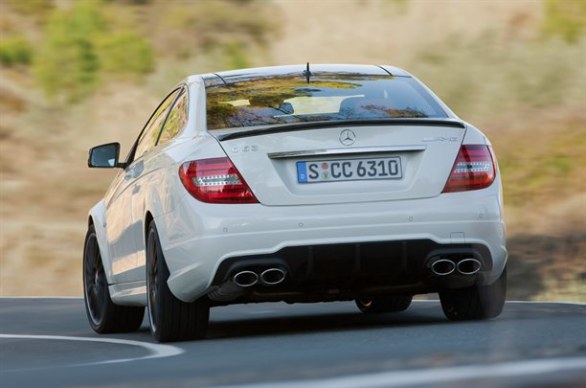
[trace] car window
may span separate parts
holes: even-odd
[[[138,159],[156,145],[159,137],[161,127],[165,120],[168,114],[172,104],[181,89],[177,89],[167,96],[155,111],[149,120],[139,138],[134,155],[134,160]]]
[[[447,118],[446,114],[439,105],[419,83],[410,77],[382,75],[322,73],[314,72],[310,83],[306,78],[296,74],[260,77],[243,77],[233,80],[226,80],[222,83],[206,86],[207,102],[207,122],[208,130],[309,122],[370,120],[404,118]]]
[[[172,108],[161,132],[157,144],[164,143],[174,138],[185,126],[187,122],[188,109],[188,95],[184,87],[179,94],[178,98]]]

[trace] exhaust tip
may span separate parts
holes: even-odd
[[[472,258],[467,258],[458,262],[457,267],[457,269],[460,274],[467,275],[471,275],[475,274],[479,271],[480,271],[482,264],[479,260]]]
[[[254,286],[258,281],[259,279],[258,275],[254,272],[250,271],[242,271],[235,274],[232,279],[233,281],[237,286],[245,288]]]
[[[431,265],[431,270],[435,275],[440,276],[446,276],[452,274],[456,269],[456,264],[452,260],[446,259],[440,259],[435,261]]]
[[[261,283],[265,285],[272,286],[277,285],[281,283],[285,280],[286,275],[285,271],[279,268],[270,268],[261,273],[260,278]]]

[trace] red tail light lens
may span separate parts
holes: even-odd
[[[443,193],[456,192],[483,189],[489,187],[494,181],[496,174],[495,164],[490,147],[485,145],[462,145],[448,180],[444,188]]]
[[[232,163],[227,157],[193,161],[184,163],[179,169],[179,176],[182,183],[189,193],[194,197],[202,202],[227,204],[258,203],[258,201],[240,174]]]

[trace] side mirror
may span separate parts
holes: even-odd
[[[95,168],[109,168],[124,167],[124,165],[119,162],[120,143],[109,143],[93,147],[89,150],[88,167]]]

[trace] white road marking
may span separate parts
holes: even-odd
[[[586,306],[586,302],[570,301],[519,301],[513,300],[515,301],[506,301],[506,303],[515,304],[542,304],[549,305],[556,304],[569,305],[573,305]]]
[[[572,301],[533,301],[511,300],[506,300],[505,304],[533,304],[556,305],[569,305],[586,306],[586,302]],[[440,303],[440,299],[414,299],[412,303]]]
[[[176,356],[185,352],[185,350],[175,346],[156,344],[144,342],[128,340],[109,338],[76,337],[68,336],[38,335],[20,334],[0,334],[0,339],[19,339],[42,340],[76,341],[85,342],[94,342],[141,347],[150,353],[145,356],[132,358],[116,359],[90,363],[76,364],[71,366],[78,366],[99,365],[108,364],[129,362],[150,359],[171,357]]]
[[[39,299],[43,300],[45,299],[66,300],[83,300],[83,297],[73,296],[1,296],[0,299],[10,300],[11,299],[27,299],[34,300]]]
[[[430,369],[388,372],[332,378],[285,382],[275,382],[262,384],[238,385],[233,387],[243,388],[247,387],[262,388],[295,388],[299,387],[342,388],[373,388],[402,387],[416,385],[451,383],[471,379],[476,380],[484,378],[493,379],[537,375],[574,370],[586,370],[586,357],[585,358],[547,359],[525,361],[517,361],[494,364],[472,365],[468,366],[439,368]]]

